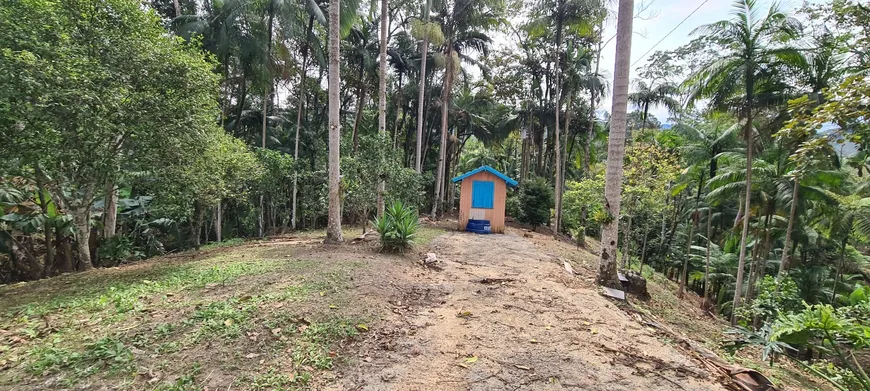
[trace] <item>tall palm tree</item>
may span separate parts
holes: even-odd
[[[447,137],[451,96],[451,91],[456,73],[461,71],[460,60],[478,65],[477,61],[468,55],[470,50],[486,55],[492,40],[485,32],[502,24],[503,0],[455,0],[452,2],[444,1],[439,20],[445,38],[444,51],[446,59],[441,97],[441,128],[438,163],[431,216],[436,219],[443,192],[446,173],[446,167]]]
[[[692,34],[704,34],[716,38],[722,46],[722,56],[689,77],[685,83],[688,88],[689,103],[708,97],[713,106],[735,110],[743,122],[743,131],[746,142],[747,173],[745,179],[745,189],[751,189],[754,140],[753,122],[755,111],[774,99],[763,91],[772,84],[776,84],[778,73],[773,71],[781,62],[795,59],[799,54],[794,48],[783,46],[784,43],[796,38],[800,30],[799,22],[780,11],[778,4],[774,3],[763,17],[759,15],[760,11],[756,0],[737,0],[733,6],[733,18],[698,27]],[[747,191],[746,195],[735,291],[733,303],[734,314],[740,305],[750,216],[751,191]],[[732,316],[732,324],[736,323],[736,314]]]
[[[431,0],[427,0],[423,9],[423,22],[426,27],[423,33],[423,40],[421,50],[421,56],[420,75],[418,95],[417,121],[416,144],[416,152],[415,157],[416,161],[415,168],[418,173],[422,173],[422,144],[424,121],[424,105],[426,81],[426,68],[428,55],[429,45],[431,37],[429,25],[430,16]]]
[[[625,138],[630,70],[630,61],[634,0],[620,0],[618,13],[616,57],[614,74],[612,112],[610,131],[608,142],[608,154],[606,166],[605,185],[605,212],[611,217],[602,225],[601,254],[599,260],[599,271],[597,281],[601,285],[613,288],[621,288],[617,273],[617,245],[624,157],[625,153]]]
[[[640,108],[642,113],[642,127],[646,128],[648,124],[647,120],[650,107],[660,106],[664,107],[672,114],[677,112],[680,108],[680,104],[675,97],[678,93],[678,86],[671,83],[650,84],[641,80],[636,83],[636,91],[629,94],[629,102]]]
[[[380,5],[381,11],[380,15],[379,56],[379,85],[378,118],[378,131],[381,136],[386,135],[386,98],[387,88],[386,83],[387,53],[389,17],[389,9],[388,0],[381,0]],[[382,217],[384,210],[384,201],[383,197],[385,186],[383,175],[379,175],[377,190],[377,216]],[[378,157],[380,161],[382,154],[379,149]]]
[[[329,35],[328,54],[329,58],[328,79],[328,114],[329,120],[328,143],[328,217],[326,243],[343,243],[343,238],[341,226],[340,170],[340,138],[341,134],[340,111],[340,6],[340,0],[330,0],[328,13],[329,17]]]

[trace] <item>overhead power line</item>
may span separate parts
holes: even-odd
[[[631,65],[632,68],[639,62],[645,58],[647,54],[648,54],[667,38],[671,34],[685,22],[693,15],[703,6],[710,0],[705,0],[697,7],[686,17],[655,44],[637,60]]]

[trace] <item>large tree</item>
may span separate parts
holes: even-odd
[[[184,166],[192,163],[207,141],[203,136],[220,130],[215,125],[217,109],[217,76],[199,50],[166,33],[154,11],[143,11],[138,0],[106,0],[97,5],[90,1],[72,0],[61,2],[12,2],[0,8],[0,68],[3,80],[0,90],[0,155],[32,168],[37,178],[49,189],[56,204],[74,217],[77,247],[83,270],[91,267],[90,242],[92,206],[106,183],[115,183],[121,174],[121,163],[147,172],[165,166]]]

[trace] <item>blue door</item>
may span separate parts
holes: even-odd
[[[494,202],[494,182],[490,181],[473,181],[472,186],[472,208],[477,208],[492,209]]]

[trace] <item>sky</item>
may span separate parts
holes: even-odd
[[[632,67],[631,72],[632,81],[637,75],[637,68],[643,66],[647,57],[656,51],[674,49],[687,43],[693,39],[691,32],[699,26],[730,18],[733,0],[697,0],[635,0],[635,12],[631,55]],[[609,20],[604,36],[605,42],[610,40],[602,50],[601,67],[602,73],[612,78],[615,61],[615,39],[609,40],[616,35],[616,20],[615,16]],[[654,106],[649,112],[663,123],[667,122],[669,115],[666,109]],[[790,14],[801,4],[796,0],[784,0],[779,3],[782,10]],[[599,111],[611,112],[611,96],[606,96],[599,105]],[[617,0],[610,0],[611,15],[616,15]],[[765,11],[770,5],[770,0],[761,0],[760,4]],[[669,35],[670,31],[693,12],[697,8],[699,9]],[[629,107],[629,111],[633,111],[635,107]],[[655,46],[661,39],[661,43]]]

